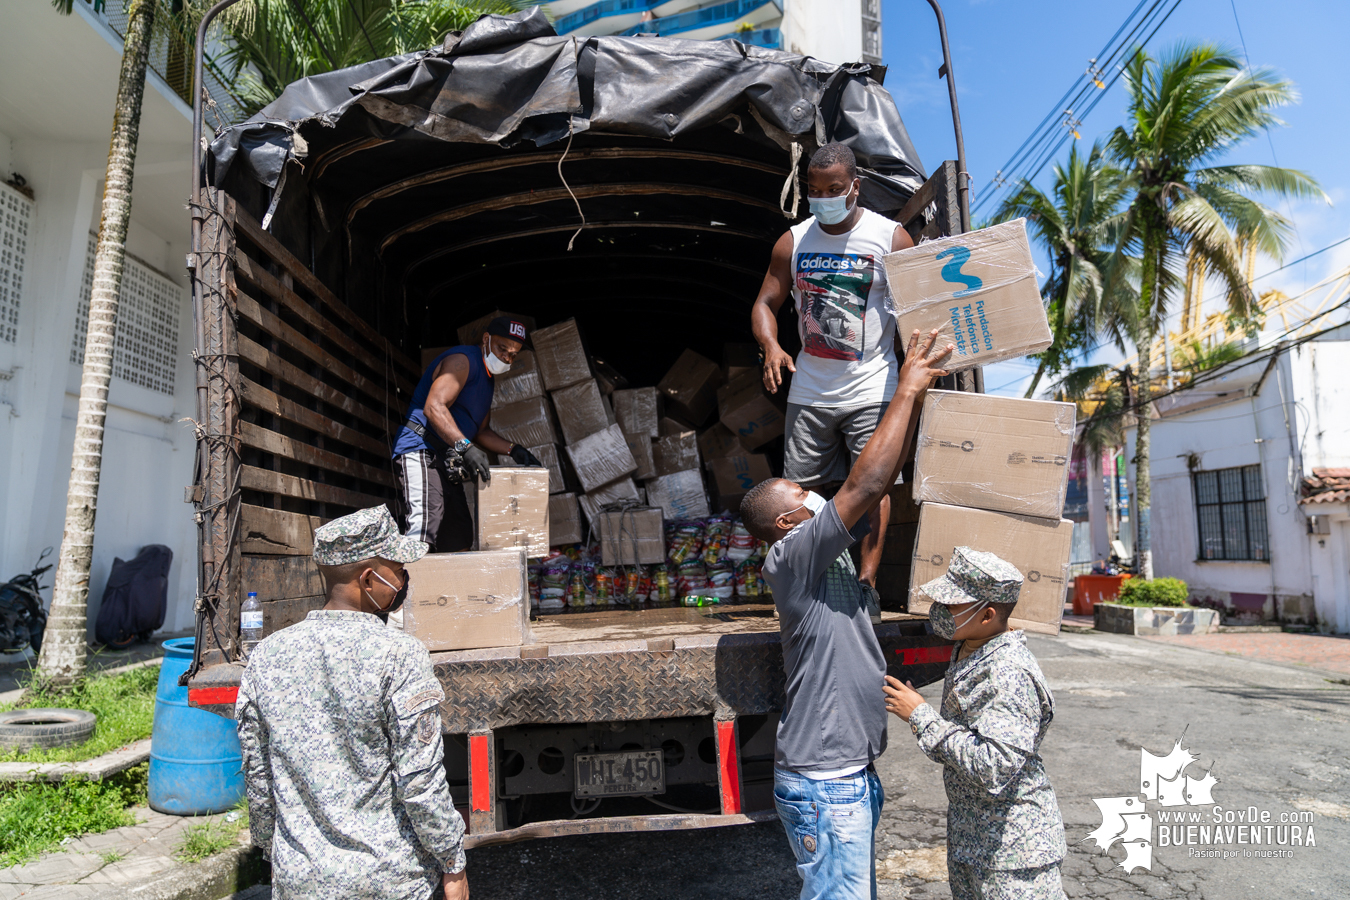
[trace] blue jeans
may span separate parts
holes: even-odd
[[[803,881],[800,900],[876,900],[875,855],[875,832],[884,800],[884,793],[877,775],[869,768],[850,776],[818,781],[779,767],[775,767],[775,805],[797,862],[798,872]]]

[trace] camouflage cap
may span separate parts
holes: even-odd
[[[1016,567],[990,552],[979,551],[964,546],[955,548],[947,572],[942,576],[921,586],[920,590],[936,603],[947,605],[956,605],[974,602],[1003,603],[1016,603],[1024,579],[1022,574]]]
[[[378,557],[392,562],[409,563],[422,558],[430,549],[424,542],[402,535],[388,509],[382,506],[360,510],[327,523],[315,530],[313,558],[317,564],[331,566],[344,565]]]

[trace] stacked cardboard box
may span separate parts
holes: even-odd
[[[1067,583],[1073,522],[1061,518],[1074,430],[1075,405],[946,391],[929,391],[923,403],[915,459],[912,495],[919,505],[909,584],[909,612],[926,614],[931,604],[920,586],[944,574],[957,545],[994,553],[1018,567],[1025,579],[1010,625],[1051,634],[1058,633]],[[892,518],[911,515],[893,507]]]
[[[439,651],[517,646],[532,642],[529,623],[530,602],[527,587],[526,554],[520,548],[429,555],[407,566],[410,574],[410,586],[405,608],[404,629],[421,640],[429,651]]]

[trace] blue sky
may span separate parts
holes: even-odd
[[[1148,45],[1155,52],[1185,39],[1219,43],[1244,56],[1238,21],[1253,65],[1270,67],[1294,83],[1303,100],[1279,113],[1287,124],[1234,149],[1229,160],[1302,169],[1318,179],[1334,205],[1304,201],[1275,204],[1297,227],[1285,259],[1293,260],[1350,235],[1350,93],[1346,87],[1346,39],[1350,32],[1350,3],[1345,0],[1184,0]],[[988,189],[991,177],[1051,109],[1134,8],[1139,0],[947,0],[943,3],[955,69],[969,171],[975,193]],[[926,0],[883,0],[884,60],[889,67],[886,81],[926,167],[956,156],[945,82],[936,77],[942,58],[935,18]],[[1257,291],[1277,287],[1291,296],[1350,264],[1349,243],[1258,280]],[[1079,129],[1083,148],[1124,120],[1125,86],[1117,82]],[[1021,395],[1034,366],[1017,362],[988,367],[985,386],[992,392]],[[1276,261],[1259,258],[1257,277],[1280,266]],[[1211,285],[1206,301],[1219,301],[1219,290]],[[1048,187],[1049,166],[1035,181]]]

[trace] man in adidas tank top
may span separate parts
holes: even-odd
[[[859,200],[860,184],[853,152],[840,142],[822,145],[809,162],[807,181],[811,217],[787,231],[775,244],[766,276],[752,310],[752,329],[764,355],[764,385],[771,394],[784,385],[783,368],[793,373],[788,395],[784,477],[806,488],[840,484],[875,430],[897,384],[898,368],[894,318],[886,308],[887,287],[882,255],[914,245],[902,225],[861,207]],[[868,588],[874,619],[879,612],[875,583],[890,513],[890,498],[886,496],[870,515],[871,531],[862,541],[859,580]],[[777,313],[789,294],[794,298],[802,349],[795,361],[778,343]]]

